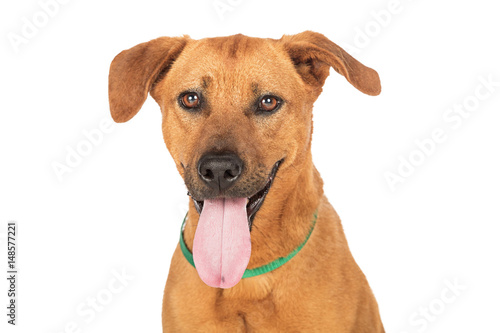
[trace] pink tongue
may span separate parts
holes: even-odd
[[[249,231],[246,208],[246,198],[223,198],[221,199],[205,200],[194,238],[193,249],[193,257],[197,271],[202,281],[209,286],[219,288],[231,288],[239,282],[248,264],[251,251],[250,231]]]

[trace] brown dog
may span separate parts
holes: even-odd
[[[161,107],[164,140],[192,197],[180,243],[174,254],[164,295],[162,319],[164,332],[384,332],[376,301],[364,276],[350,253],[339,218],[323,193],[322,180],[311,159],[312,108],[332,67],[363,93],[376,96],[381,90],[378,73],[360,63],[323,35],[309,31],[291,36],[283,36],[280,40],[252,38],[241,35],[193,40],[186,36],[175,38],[162,37],[121,52],[112,62],[109,77],[109,95],[112,118],[118,122],[128,121],[139,111],[149,92]]]

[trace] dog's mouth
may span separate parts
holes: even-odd
[[[283,159],[275,163],[268,177],[267,182],[263,188],[253,195],[247,198],[246,210],[247,214],[248,224],[249,230],[251,231],[254,218],[255,218],[256,214],[261,207],[271,187],[276,175],[280,165],[283,161]],[[203,210],[204,204],[204,200],[198,200],[191,196],[195,207],[198,213],[201,214]]]
[[[193,260],[198,274],[203,282],[212,287],[221,288],[231,288],[240,281],[249,262],[251,253],[251,237],[250,233],[253,219],[263,203],[270,189],[282,160],[278,161],[273,167],[264,187],[250,197],[216,197],[202,201],[192,198],[196,208],[200,215],[193,242]]]

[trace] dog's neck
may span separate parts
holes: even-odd
[[[310,149],[305,156],[300,170],[291,165],[279,171],[272,187],[266,198],[264,203],[254,219],[251,233],[252,251],[248,269],[264,265],[280,257],[285,257],[302,243],[309,232],[314,213],[318,206],[323,193],[323,182],[312,162]],[[193,241],[199,216],[191,200],[189,208],[188,217],[184,231],[184,238],[188,249],[192,251]]]

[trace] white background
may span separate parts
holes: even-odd
[[[1,37],[0,190],[0,240],[2,271],[6,263],[5,227],[10,220],[19,221],[19,268],[18,327],[6,325],[7,283],[3,277],[0,284],[1,332],[161,332],[162,295],[171,257],[178,240],[180,224],[188,202],[187,192],[162,141],[159,108],[150,97],[134,120],[116,126],[60,181],[53,169],[54,162],[65,163],[68,152],[87,140],[82,132],[98,129],[102,119],[110,119],[107,98],[107,77],[110,62],[119,51],[156,37],[189,34],[193,39],[242,33],[251,36],[275,38],[307,30],[323,33],[380,74],[383,90],[379,97],[364,96],[333,71],[314,109],[313,157],[325,183],[326,194],[341,217],[353,255],[367,277],[376,296],[387,332],[500,332],[499,270],[500,129],[499,7],[492,0],[460,1],[401,0],[394,10],[391,0],[326,2],[314,1],[225,0],[217,1],[93,1],[67,0],[44,22],[43,6],[35,0],[2,2],[0,6]],[[385,178],[387,172],[397,173],[401,158],[408,160],[412,156],[419,164],[391,189]],[[447,138],[423,158],[415,141],[428,140],[436,128],[444,132]],[[469,102],[473,111],[459,123],[444,120],[448,109]],[[41,27],[16,48],[9,40],[15,34],[22,37],[23,26],[35,20]],[[480,80],[489,78],[497,83],[487,97],[477,100],[475,92],[488,93]],[[113,275],[123,270],[132,277],[122,289]],[[86,303],[97,296],[106,303],[96,312]],[[232,6],[221,14],[213,5],[220,3]],[[449,284],[460,284],[460,290],[449,290]],[[430,309],[427,319],[418,313]]]

